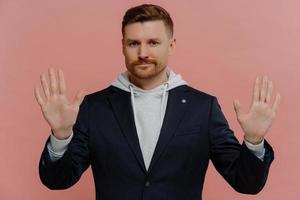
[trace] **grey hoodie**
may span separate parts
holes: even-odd
[[[187,84],[181,77],[181,75],[175,73],[169,68],[167,68],[168,81],[161,85],[155,88],[149,90],[145,90],[140,88],[129,82],[128,76],[129,72],[127,71],[118,76],[116,80],[111,84],[114,86],[131,93],[131,100],[134,116],[135,123],[140,144],[145,164],[147,170],[148,168],[158,140],[165,113],[167,103],[168,95],[168,91],[179,86]]]

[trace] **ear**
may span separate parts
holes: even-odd
[[[175,48],[176,44],[176,38],[172,37],[170,40],[169,53],[169,55],[173,55],[172,54]]]

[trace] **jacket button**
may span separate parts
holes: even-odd
[[[148,180],[145,184],[145,187],[149,187],[151,184]]]

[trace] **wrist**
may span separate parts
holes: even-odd
[[[52,134],[58,139],[60,140],[64,140],[70,137],[70,136],[72,132],[72,128],[69,128],[65,129],[59,129],[57,130],[51,129]]]
[[[250,137],[245,135],[244,138],[244,140],[254,145],[257,145],[261,143],[264,139],[264,137]]]

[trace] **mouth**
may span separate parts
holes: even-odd
[[[137,66],[143,66],[141,67],[146,66],[153,65],[153,63],[140,63],[142,64],[137,64]]]
[[[151,64],[149,64],[138,64],[138,66],[147,66]]]

